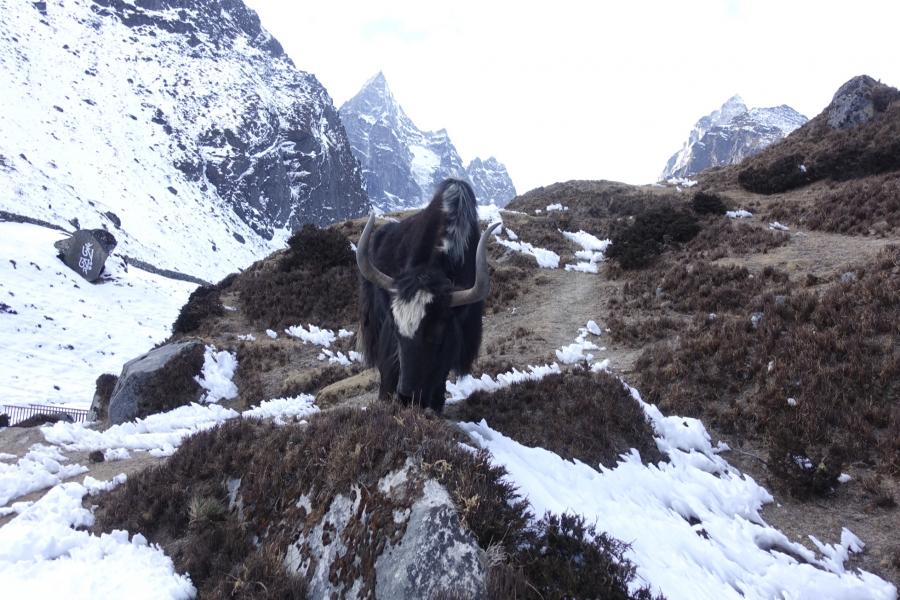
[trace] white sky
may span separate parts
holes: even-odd
[[[695,122],[737,92],[750,107],[788,104],[810,118],[821,112],[841,83],[863,72],[894,86],[900,85],[900,64],[896,33],[900,17],[900,3],[888,1],[823,2],[780,0],[627,1],[613,2],[562,0],[517,3],[464,0],[437,3],[416,1],[381,2],[246,0],[260,15],[264,27],[278,39],[299,68],[317,75],[339,107],[379,70],[383,72],[396,99],[421,130],[446,128],[464,161],[493,155],[506,165],[519,192],[567,179],[608,179],[634,183],[654,182],[668,159],[681,146]]]

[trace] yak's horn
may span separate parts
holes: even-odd
[[[474,303],[484,300],[488,295],[490,291],[490,279],[486,251],[486,245],[491,233],[503,223],[497,222],[487,228],[480,237],[476,252],[476,277],[474,285],[469,289],[456,291],[451,294],[450,303],[451,308]]]
[[[369,254],[370,246],[370,238],[373,224],[375,219],[375,215],[371,214],[365,226],[357,246],[357,251],[356,255],[358,268],[365,279],[379,287],[389,291],[393,289],[395,283],[393,278],[379,270],[373,263]]]

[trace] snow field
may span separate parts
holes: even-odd
[[[171,325],[196,285],[162,277],[125,265],[115,252],[108,259],[101,283],[90,284],[58,259],[53,243],[66,237],[60,232],[28,224],[0,222],[0,303],[8,305],[9,311],[0,310],[0,381],[4,382],[4,404],[57,404],[86,409],[93,398],[95,378],[104,373],[120,373],[123,364],[169,336]]]

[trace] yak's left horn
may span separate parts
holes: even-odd
[[[486,250],[487,241],[494,230],[503,223],[497,222],[487,228],[480,237],[476,252],[476,279],[474,285],[469,289],[452,292],[450,302],[450,307],[456,307],[474,303],[484,300],[488,295],[490,291],[490,278],[487,259]]]
[[[357,246],[357,251],[356,255],[358,268],[365,279],[379,287],[389,291],[393,290],[395,286],[394,279],[377,268],[372,261],[369,253],[370,249],[370,238],[373,224],[375,220],[375,215],[371,214],[365,226]]]

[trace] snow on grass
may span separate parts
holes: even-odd
[[[109,482],[101,482],[86,476],[83,483],[71,482],[58,485],[36,502],[23,507],[17,516],[0,529],[0,579],[3,583],[3,595],[8,598],[59,598],[91,600],[126,596],[132,599],[186,599],[195,597],[196,591],[189,577],[177,573],[171,560],[158,546],[149,544],[143,535],[116,530],[108,534],[94,535],[77,527],[90,527],[94,520],[93,514],[82,506],[83,498],[124,483],[126,475],[120,475]]]
[[[518,241],[504,240],[497,238],[498,243],[515,251],[530,255],[534,257],[541,268],[549,268],[554,269],[559,267],[560,256],[552,251],[536,247],[529,243]]]
[[[306,393],[295,397],[281,398],[264,401],[257,406],[243,412],[242,416],[250,418],[272,418],[276,424],[285,424],[285,418],[295,418],[302,419],[318,412],[319,408],[314,405],[314,397]]]
[[[773,221],[775,222],[769,223],[768,228],[772,230],[785,231],[789,231],[789,227],[786,226],[777,221]]]
[[[67,450],[88,451],[120,448],[151,451],[155,456],[166,456],[172,454],[185,438],[193,434],[210,428],[229,419],[236,417],[240,413],[217,404],[208,404],[204,405],[194,403],[165,412],[151,415],[144,418],[112,426],[104,431],[96,431],[90,424],[59,422],[40,428],[47,442],[58,445]]]
[[[565,264],[565,271],[574,271],[595,274],[599,272],[599,266],[594,262],[578,262],[574,264]]]
[[[207,391],[200,400],[205,403],[214,403],[224,399],[227,400],[235,398],[238,394],[238,389],[232,380],[238,365],[236,355],[228,351],[216,351],[216,347],[207,345],[204,354],[204,363],[200,375],[194,377],[195,381]]]
[[[726,216],[733,219],[742,218],[750,218],[754,215],[748,211],[744,209],[740,209],[733,211],[726,211]]]
[[[545,210],[549,213],[555,211],[568,211],[569,208],[559,203],[553,203],[555,204],[548,205]]]
[[[502,222],[501,209],[493,203],[492,204],[480,205],[477,206],[477,212],[479,221],[486,221],[489,223]]]
[[[586,351],[593,350],[605,351],[606,347],[598,347],[595,343],[586,340],[588,335],[600,336],[600,327],[591,319],[584,328],[579,328],[578,335],[573,343],[562,347],[555,350],[556,358],[564,364],[574,364],[584,362],[590,362],[595,357]],[[608,359],[603,365],[600,369],[605,369],[608,365]]]
[[[479,391],[487,391],[491,392],[514,384],[529,380],[536,381],[552,373],[562,373],[558,364],[553,363],[548,365],[534,366],[529,365],[525,371],[515,369],[499,374],[494,378],[487,374],[483,374],[480,378],[475,378],[470,375],[461,376],[455,381],[447,381],[446,388],[449,395],[447,399],[448,403],[458,402]]]
[[[666,180],[666,183],[677,186],[680,186],[689,188],[694,186],[698,183],[696,180],[692,180],[688,178],[680,177],[673,177]]]
[[[698,420],[663,416],[655,406],[644,404],[636,390],[629,388],[636,401],[640,402],[657,431],[657,446],[669,455],[669,462],[644,466],[636,449],[623,455],[614,469],[565,460],[546,449],[527,447],[491,429],[486,422],[460,424],[479,445],[491,452],[492,460],[507,469],[509,479],[526,496],[535,514],[576,512],[605,532],[631,545],[625,555],[636,564],[638,577],[671,600],[688,599],[840,598],[849,600],[861,598],[896,599],[896,588],[868,572],[848,572],[843,566],[849,552],[862,549],[862,542],[845,529],[838,545],[817,544],[819,554],[814,553],[765,523],[759,513],[764,504],[772,501],[771,495],[748,476],[741,474],[716,453],[728,447],[712,447],[706,430]]]
[[[197,285],[169,279],[126,266],[115,253],[106,261],[106,271],[99,283],[90,284],[58,259],[53,243],[66,237],[59,232],[28,224],[0,222],[0,300],[14,312],[0,311],[0,379],[3,383],[3,404],[57,404],[87,409],[93,397],[96,377],[104,373],[120,373],[123,364],[169,336],[171,325]]]
[[[312,324],[308,324],[308,328],[304,328],[302,325],[294,326],[285,329],[285,333],[301,340],[305,343],[312,343],[326,348],[338,338],[333,331],[326,329],[322,329]]]
[[[0,461],[0,507],[4,506],[12,500],[38,490],[44,489],[59,483],[63,480],[87,471],[87,467],[77,464],[65,464],[68,460],[57,447],[40,444],[33,444],[26,455],[13,464]]]
[[[272,339],[277,339],[278,335],[275,331],[270,329],[266,329],[266,335]]]
[[[714,446],[703,424],[698,419],[663,415],[656,405],[645,404],[637,390],[622,382],[635,401],[639,403],[655,431],[657,445],[670,461],[644,466],[636,449],[622,455],[613,469],[566,460],[548,450],[525,446],[490,428],[487,422],[459,424],[475,441],[490,452],[493,461],[507,469],[509,479],[527,499],[536,515],[550,512],[579,514],[605,532],[631,545],[625,555],[637,565],[638,585],[645,582],[671,600],[707,598],[712,600],[785,598],[896,599],[896,588],[870,573],[849,571],[843,566],[851,552],[860,552],[865,545],[847,529],[842,530],[840,543],[828,546],[811,537],[819,553],[814,553],[763,522],[760,512],[764,504],[774,501],[768,491],[727,463],[719,454],[729,449],[722,441]],[[461,378],[455,385],[448,382],[449,402],[458,401],[477,391],[493,391],[509,384],[561,371],[555,363],[552,370],[501,378]],[[592,320],[580,331],[575,343],[559,350],[583,350],[588,335],[601,335],[602,329]],[[608,359],[591,365],[592,372],[608,369]]]

